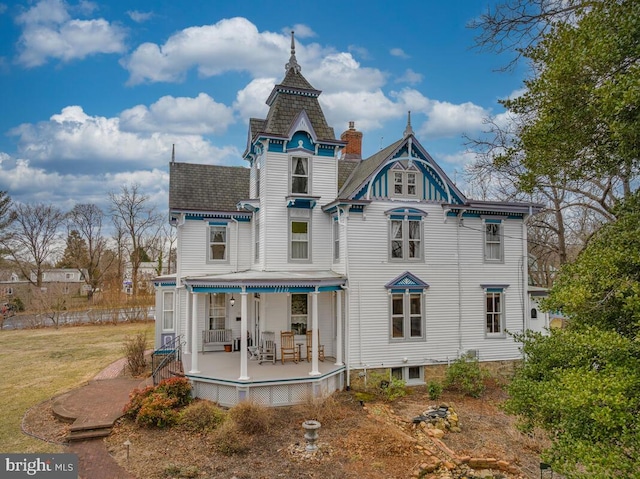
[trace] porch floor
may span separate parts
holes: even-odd
[[[270,361],[260,363],[256,360],[247,359],[249,381],[239,381],[240,371],[240,352],[209,352],[205,353],[198,353],[198,368],[200,372],[195,374],[190,374],[191,364],[191,354],[183,353],[183,359],[184,371],[187,376],[229,382],[247,384],[299,380],[313,380],[343,369],[344,365],[336,366],[334,358],[326,357],[324,362],[319,361],[319,368],[320,375],[311,376],[311,362],[307,362],[304,358],[298,364],[287,360],[284,364],[279,360],[274,364]]]

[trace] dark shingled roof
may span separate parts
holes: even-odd
[[[338,160],[338,176],[337,187],[339,191],[359,164],[361,161],[343,160]]]
[[[263,132],[268,134],[286,137],[293,123],[301,111],[305,110],[308,116],[312,126],[319,140],[336,140],[333,128],[328,125],[323,112],[321,108],[317,97],[299,95],[299,93],[278,92],[276,97],[271,105]]]
[[[174,210],[215,211],[237,211],[236,204],[241,200],[249,198],[249,188],[250,170],[243,167],[233,167],[201,164],[179,163],[171,162],[170,166],[169,209]]]
[[[270,108],[266,120],[251,118],[250,123],[250,140],[255,139],[258,134],[262,133],[272,136],[287,137],[289,130],[301,111],[305,111],[317,136],[318,140],[336,140],[334,130],[328,124],[319,103],[318,98],[321,92],[315,89],[304,77],[297,68],[288,68],[282,83],[275,85],[267,101]]]
[[[360,187],[369,177],[387,158],[393,154],[395,150],[401,146],[405,139],[403,138],[386,147],[367,159],[359,162],[347,184],[345,184],[343,189],[339,193],[339,197],[344,199],[348,198],[357,191]]]

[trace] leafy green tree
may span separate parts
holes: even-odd
[[[576,180],[615,176],[617,182],[611,187],[618,190],[617,197],[629,197],[637,174],[640,145],[640,111],[637,107],[640,102],[640,3],[629,0],[603,0],[594,2],[578,16],[575,23],[559,23],[534,47],[528,49],[524,54],[532,60],[536,77],[525,82],[527,90],[523,96],[503,102],[507,108],[523,117],[524,121],[513,149],[504,155],[525,153],[523,164],[525,170],[520,178],[523,189],[531,189],[539,176],[550,177],[564,176]]]
[[[618,219],[614,222],[604,225],[592,239],[574,263],[568,264],[562,270],[545,305],[552,310],[560,309],[576,324],[593,326],[614,331],[633,340],[639,340],[640,324],[640,193],[637,193],[616,209]]]
[[[575,261],[562,268],[545,306],[552,309],[561,309],[569,318],[567,330],[553,330],[549,336],[530,333],[517,338],[522,341],[525,360],[509,387],[510,398],[506,405],[508,411],[521,417],[525,426],[539,426],[547,430],[553,439],[553,445],[545,454],[556,470],[572,478],[592,478],[640,477],[637,465],[640,460],[640,193],[637,192],[615,210],[616,220],[604,226],[594,235]]]
[[[59,268],[73,268],[82,270],[87,267],[89,258],[87,245],[85,240],[82,238],[77,230],[71,230],[67,237],[65,250],[62,257],[55,266]]]
[[[522,417],[524,427],[539,426],[550,432],[553,442],[552,446],[542,457],[553,465],[553,469],[569,478],[639,478],[638,465],[640,457],[640,344],[615,332],[588,326],[554,331],[547,337],[533,332],[520,337],[526,359],[509,386],[510,399],[506,402],[506,410]]]

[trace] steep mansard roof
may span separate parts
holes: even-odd
[[[325,140],[336,141],[334,130],[328,124],[318,100],[321,91],[314,88],[301,73],[301,68],[298,64],[295,55],[295,46],[292,33],[291,57],[285,68],[285,77],[280,84],[275,85],[266,102],[270,108],[266,119],[250,119],[248,144],[247,151],[251,151],[251,143],[260,136],[279,137],[285,138],[289,135],[291,126],[300,114],[304,110],[319,141]]]
[[[170,210],[217,211],[237,211],[236,204],[241,200],[249,198],[249,179],[250,172],[249,168],[201,164],[181,163],[171,162],[170,167],[169,206]]]

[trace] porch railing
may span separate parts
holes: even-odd
[[[152,370],[153,384],[157,385],[163,380],[176,376],[180,376],[184,374],[181,360],[182,354],[182,348],[184,341],[182,336],[178,335],[172,340],[164,344],[152,353]]]

